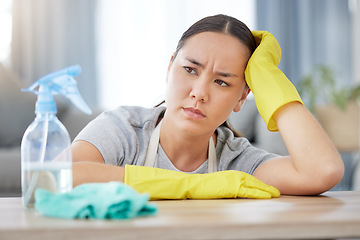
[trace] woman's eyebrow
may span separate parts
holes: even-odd
[[[224,77],[238,77],[236,74],[223,72],[216,72],[216,74]]]
[[[194,59],[190,58],[186,58],[186,60],[202,68],[204,68],[204,65],[200,63]]]
[[[218,72],[215,72],[217,75],[225,77],[238,77],[238,75],[231,73],[216,71]],[[204,68],[204,65],[197,61],[197,60],[190,58],[186,58],[186,60],[202,68]]]

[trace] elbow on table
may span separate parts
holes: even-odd
[[[344,173],[344,165],[342,160],[340,156],[338,157],[341,159],[338,159],[331,164],[328,164],[324,166],[319,170],[316,183],[314,183],[313,187],[317,194],[327,191],[334,187],[342,180]]]

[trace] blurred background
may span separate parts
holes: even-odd
[[[332,89],[354,89],[360,82],[360,0],[220,0],[17,0],[0,0],[0,160],[0,182],[7,182],[2,188],[10,188],[13,183],[11,171],[3,170],[11,168],[18,174],[20,165],[19,148],[22,134],[34,118],[35,97],[19,91],[23,87],[27,87],[41,76],[74,64],[79,64],[82,68],[82,74],[77,78],[79,90],[85,100],[95,111],[94,116],[102,111],[114,108],[120,105],[136,105],[151,107],[163,100],[168,63],[183,32],[196,21],[206,16],[220,13],[230,15],[246,23],[251,30],[267,30],[274,34],[278,40],[282,49],[282,58],[279,67],[286,74],[296,87],[300,88],[306,79],[316,81],[318,67],[331,73]],[[82,119],[80,115],[69,114],[70,110],[60,101],[58,105],[60,118],[68,129],[72,139],[90,118]],[[345,154],[353,155],[358,152],[360,130],[352,128],[351,132],[357,136],[352,142],[356,147],[340,149]],[[260,133],[260,127],[249,126],[239,120],[239,129],[253,140],[262,138],[249,133],[250,129],[257,128]],[[358,158],[351,157],[349,179],[353,174]],[[304,102],[315,97],[322,88],[321,85],[314,88],[312,97],[304,95]],[[352,189],[352,180],[348,180],[346,189]],[[357,114],[353,119],[358,126],[360,121]],[[274,152],[283,153],[287,150],[275,148]],[[15,174],[16,178],[17,190],[19,185],[19,176]],[[244,109],[242,115],[251,116]],[[270,138],[263,138],[265,142],[271,142]],[[283,146],[280,139],[276,146]],[[343,121],[340,125],[349,125]],[[246,120],[250,124],[254,120]]]
[[[20,77],[26,87],[43,75],[73,64],[81,64],[84,73],[78,78],[79,88],[87,102],[91,105],[112,108],[123,104],[151,106],[163,97],[165,77],[168,63],[182,33],[194,22],[206,16],[221,13],[233,16],[246,23],[251,30],[267,30],[273,33],[281,45],[283,52],[280,67],[296,86],[301,78],[310,71],[315,64],[325,64],[334,68],[341,83],[347,85],[360,81],[359,67],[359,25],[358,0],[271,0],[225,0],[221,1],[213,0],[47,0],[1,0],[0,5],[0,63],[12,68]]]

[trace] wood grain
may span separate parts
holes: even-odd
[[[30,212],[23,209],[20,198],[0,198],[0,239],[56,239],[152,239],[317,239],[360,238],[360,192],[352,192],[328,192],[318,196],[282,196],[277,199],[262,200],[248,199],[191,200],[178,200],[154,201],[159,207],[159,213],[155,216],[138,218],[130,220],[117,221],[105,220],[71,220],[48,218],[36,212]]]

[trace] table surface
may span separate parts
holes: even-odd
[[[112,221],[108,220],[69,220],[44,217],[40,213],[27,211],[22,208],[21,198],[0,198],[0,239],[78,239],[190,239],[289,239],[296,238],[300,239],[353,238],[360,238],[360,192],[343,191],[339,192],[333,191],[317,196],[282,196],[276,199],[261,200],[257,199],[230,199],[208,200],[177,200],[155,201],[159,208],[159,212],[156,216],[135,218],[131,220]]]

